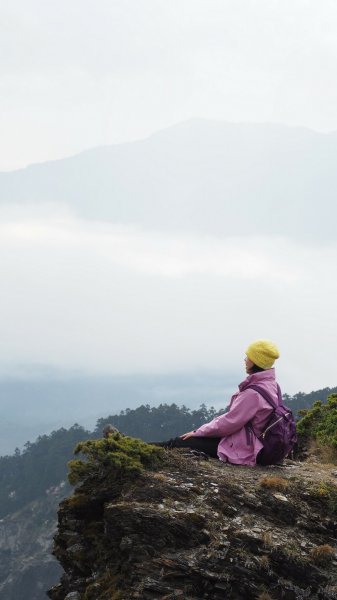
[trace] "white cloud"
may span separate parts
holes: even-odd
[[[218,239],[213,237],[147,232],[139,228],[81,221],[74,218],[63,216],[59,218],[14,220],[0,224],[1,244],[40,249],[51,253],[61,247],[67,252],[82,252],[83,249],[98,261],[105,261],[107,265],[130,270],[145,275],[175,278],[197,275],[215,277],[229,277],[246,280],[267,279],[289,284],[303,275],[303,265],[289,264],[284,265],[284,256],[289,250],[289,242],[280,237],[267,238],[251,237],[247,240],[236,238]]]
[[[224,240],[214,238],[153,233],[136,228],[82,221],[66,213],[39,214],[28,207],[25,216],[7,210],[0,213],[0,270],[1,284],[0,309],[2,317],[0,356],[3,365],[38,364],[108,373],[152,372],[197,368],[222,368],[237,369],[242,360],[245,347],[252,339],[269,336],[279,343],[283,354],[278,367],[285,388],[291,392],[335,385],[334,341],[337,331],[335,304],[337,285],[333,275],[337,258],[337,243],[319,247],[301,244],[282,238],[231,238]]]

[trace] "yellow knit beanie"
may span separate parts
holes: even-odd
[[[272,342],[268,340],[257,340],[248,346],[246,353],[248,357],[254,364],[263,369],[269,369],[273,366],[275,359],[279,358],[279,352],[277,346]]]

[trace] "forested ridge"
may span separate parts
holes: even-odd
[[[62,428],[47,435],[39,436],[34,443],[27,442],[21,452],[18,448],[14,455],[0,457],[0,518],[9,513],[20,509],[27,503],[37,498],[67,479],[67,464],[73,455],[73,450],[77,443],[83,440],[101,437],[103,428],[106,423],[113,423],[120,431],[132,437],[138,437],[146,441],[159,441],[201,425],[214,417],[217,413],[214,408],[207,409],[203,404],[199,409],[191,411],[184,406],[180,408],[175,404],[163,404],[158,407],[141,406],[133,410],[127,409],[118,415],[113,415],[107,418],[98,420],[95,430],[91,432],[76,424],[69,429]]]
[[[30,501],[34,500],[47,493],[50,488],[57,485],[66,480],[67,461],[71,458],[74,446],[80,441],[91,436],[90,432],[79,426],[75,425],[68,430],[62,428],[47,435],[39,436],[34,443],[27,442],[22,452],[17,449],[15,455],[0,457],[0,518],[11,512],[17,511]]]
[[[185,406],[179,407],[175,404],[162,404],[156,408],[145,404],[135,409],[126,409],[118,414],[99,419],[95,429],[91,432],[76,424],[69,429],[62,428],[47,435],[40,435],[34,443],[27,442],[22,451],[17,449],[14,455],[0,457],[0,518],[21,508],[27,503],[47,493],[52,493],[52,488],[67,480],[67,463],[72,457],[74,448],[79,441],[101,437],[103,427],[108,423],[112,423],[122,432],[129,436],[140,438],[146,441],[160,441],[195,428],[212,419],[223,411],[217,411],[212,407],[208,408],[203,403],[198,409],[192,410]],[[291,406],[294,411],[310,408],[314,402],[326,402],[328,397],[337,392],[337,388],[327,388],[306,394],[300,392],[292,397],[284,395],[285,402]],[[324,415],[330,428],[337,424],[335,402],[329,401],[327,410],[320,410],[320,418]],[[326,439],[320,429],[319,431],[320,439]],[[316,433],[310,430],[310,436]]]
[[[287,394],[283,394],[283,398],[284,402],[290,406],[294,412],[298,413],[298,411],[302,409],[306,409],[311,407],[313,403],[317,401],[326,402],[328,397],[333,394],[337,394],[337,387],[330,388],[326,387],[306,394],[303,392],[299,392],[291,396]]]

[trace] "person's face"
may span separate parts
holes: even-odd
[[[249,374],[253,371],[250,370],[253,368],[254,364],[248,357],[247,355],[244,360],[245,360],[245,365],[246,373]]]

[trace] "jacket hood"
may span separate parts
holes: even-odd
[[[267,370],[251,374],[242,382],[238,386],[240,391],[242,391],[248,386],[251,384],[258,384],[264,382],[270,382],[275,381],[275,370],[276,369],[272,368]]]

